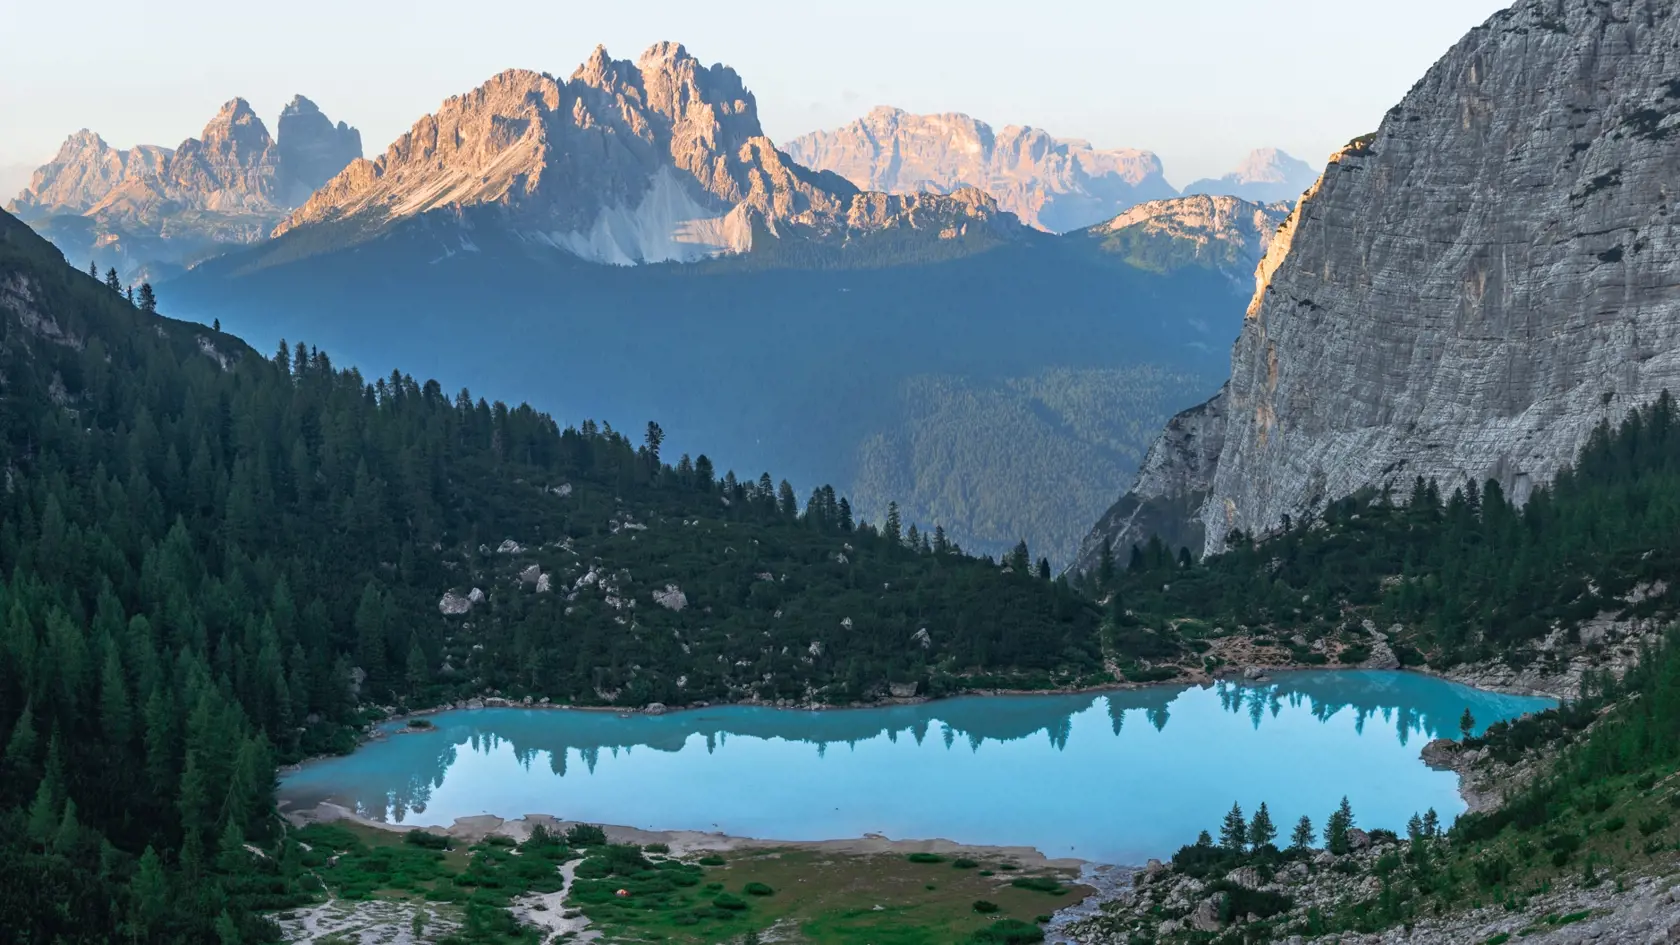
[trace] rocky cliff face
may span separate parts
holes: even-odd
[[[172,149],[143,145],[127,150],[113,148],[94,132],[84,128],[68,137],[52,161],[35,170],[28,186],[7,208],[24,220],[36,219],[51,213],[83,213],[95,206],[114,190],[132,182],[161,176],[173,153]]]
[[[761,132],[753,96],[732,68],[703,65],[677,43],[659,43],[634,62],[614,60],[600,47],[568,80],[522,70],[504,72],[470,93],[448,99],[436,113],[424,117],[377,159],[354,161],[275,231],[276,235],[314,224],[349,220],[365,232],[434,211],[489,218],[531,243],[546,244],[587,260],[618,265],[692,260],[750,249],[757,234],[845,241],[854,235],[897,229],[924,230],[933,238],[960,238],[976,228],[1006,231],[1015,223],[982,195],[896,197],[863,193],[837,175],[816,173],[790,160]]]
[[[1261,203],[1284,202],[1294,203],[1318,176],[1313,167],[1275,148],[1254,150],[1231,172],[1219,178],[1197,180],[1183,189],[1184,194],[1230,195]]]
[[[1520,500],[1574,456],[1595,425],[1680,384],[1680,235],[1674,220],[1680,145],[1680,14],[1674,0],[1542,0],[1504,10],[1460,41],[1386,117],[1378,131],[1341,151],[1294,212],[1257,271],[1257,289],[1232,357],[1232,378],[1218,398],[1171,423],[1135,486],[1086,541],[1080,563],[1088,567],[1105,535],[1121,547],[1144,538],[1153,520],[1201,537],[1203,551],[1218,551],[1231,528],[1260,533],[1365,487],[1408,486],[1418,475],[1453,484],[1493,477]]]
[[[354,160],[363,156],[360,132],[341,121],[335,124],[323,114],[315,103],[299,94],[282,111],[277,124],[278,160],[285,173],[286,192],[280,196],[288,206],[299,206],[316,190]]]
[[[70,136],[53,161],[37,170],[29,186],[8,208],[40,230],[73,260],[93,256],[104,266],[115,266],[126,276],[149,275],[226,247],[260,240],[314,188],[360,154],[359,133],[342,123],[334,126],[308,99],[298,96],[280,118],[282,137],[277,143],[244,98],[227,102],[197,138],[189,138],[174,149],[144,145],[126,150],[113,149],[95,134],[85,130]]]
[[[1290,211],[1289,203],[1257,204],[1234,197],[1197,195],[1149,202],[1133,207],[1111,220],[1086,229],[1082,234],[1108,253],[1117,254],[1133,265],[1148,271],[1166,273],[1192,266],[1223,272],[1235,282],[1246,284]]]
[[[787,152],[800,164],[841,175],[862,189],[895,193],[948,192],[967,185],[989,193],[1001,207],[1040,229],[1062,233],[1089,226],[1142,202],[1177,194],[1164,178],[1159,158],[1146,151],[1128,149],[1096,150],[1087,141],[1055,138],[1038,128],[1010,126],[996,132],[984,122],[962,114],[914,115],[892,107],[878,107],[862,118],[834,131],[809,133],[789,143]]]

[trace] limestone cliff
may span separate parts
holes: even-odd
[[[1402,495],[1416,476],[1436,478],[1448,488],[1467,479],[1495,478],[1520,500],[1571,459],[1595,425],[1680,384],[1680,235],[1675,222],[1676,181],[1680,173],[1680,10],[1674,0],[1525,0],[1473,30],[1443,57],[1371,134],[1341,151],[1296,209],[1257,270],[1257,289],[1232,356],[1232,377],[1216,400],[1173,421],[1136,485],[1085,542],[1079,566],[1089,566],[1105,536],[1121,547],[1146,538],[1151,522],[1171,519],[1174,534],[1200,534],[1204,551],[1218,551],[1231,528],[1260,533],[1365,487],[1397,486]],[[1185,426],[1199,426],[1195,447],[1180,446]]]
[[[788,153],[801,164],[841,175],[860,188],[893,193],[948,192],[967,185],[994,196],[1000,207],[1039,229],[1061,233],[1089,226],[1142,202],[1177,195],[1162,175],[1161,161],[1151,152],[1132,149],[1098,150],[1084,140],[1055,138],[1041,129],[1011,125],[1000,130],[964,114],[915,115],[884,105],[838,130],[810,133],[788,143]]]
[[[493,216],[499,229],[590,261],[619,265],[692,260],[751,249],[756,235],[813,237],[837,242],[884,230],[921,230],[934,240],[971,236],[974,229],[1005,231],[1019,225],[979,193],[904,197],[865,193],[837,175],[809,170],[788,158],[761,132],[753,96],[735,71],[723,65],[704,66],[681,45],[667,42],[650,47],[636,62],[615,60],[601,47],[566,80],[526,70],[508,70],[419,120],[376,160],[355,160],[276,230],[275,236],[312,225],[346,222],[365,234],[435,211],[463,217],[462,248],[471,251],[470,225]]]

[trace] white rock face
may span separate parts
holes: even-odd
[[[1077,567],[1090,567],[1105,536],[1119,549],[1146,538],[1150,522],[1176,532],[1176,543],[1217,552],[1230,528],[1262,533],[1366,486],[1394,486],[1403,498],[1416,477],[1434,478],[1449,489],[1469,479],[1495,479],[1518,501],[1572,460],[1593,427],[1680,385],[1680,296],[1673,288],[1680,261],[1674,181],[1680,177],[1680,12],[1673,0],[1550,0],[1504,10],[1460,41],[1386,117],[1377,133],[1336,154],[1321,180],[1303,199],[1257,270],[1257,291],[1233,354],[1231,380],[1215,400],[1176,418],[1151,452],[1134,488],[1085,541]]]
[[[919,115],[884,106],[837,130],[807,134],[787,143],[788,154],[801,165],[841,175],[860,188],[891,193],[949,193],[965,185],[980,188],[998,201],[999,206],[1034,227],[1060,233],[1088,226],[1140,202],[1174,196],[1176,191],[1164,178],[1160,159],[1148,151],[1129,149],[1098,150],[1085,140],[1056,138],[1040,129],[1012,125],[997,131],[984,122],[959,113]]]
[[[446,592],[439,601],[438,608],[442,614],[453,616],[464,615],[470,611],[474,603],[467,598],[458,596],[451,592]]]

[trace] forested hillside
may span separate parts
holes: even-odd
[[[1402,662],[1442,667],[1488,659],[1527,661],[1565,644],[1580,645],[1582,624],[1595,618],[1625,619],[1673,616],[1680,606],[1680,428],[1674,400],[1665,392],[1654,403],[1631,412],[1619,426],[1602,424],[1573,464],[1518,507],[1495,482],[1440,483],[1417,480],[1407,496],[1368,491],[1333,503],[1312,520],[1291,522],[1269,537],[1232,533],[1227,552],[1195,562],[1187,549],[1171,549],[1154,540],[1144,547],[1110,550],[1108,561],[1082,577],[1090,591],[1107,597],[1128,638],[1144,635],[1168,648],[1186,643],[1202,650],[1212,637],[1246,636],[1277,647],[1276,659],[1323,663],[1327,652],[1345,651],[1343,662],[1358,662],[1370,654],[1371,640],[1361,623],[1401,628],[1394,648]]]
[[[265,358],[230,335],[140,311],[98,280],[74,270],[18,221],[0,214],[0,428],[7,454],[0,520],[0,924],[15,941],[256,941],[274,933],[252,910],[291,903],[309,881],[276,838],[271,789],[277,762],[345,744],[365,704],[421,704],[486,692],[587,703],[747,699],[850,701],[909,687],[938,693],[982,681],[1034,686],[1099,677],[1098,613],[1038,563],[1015,559],[1003,570],[894,518],[865,526],[832,489],[817,489],[803,506],[784,482],[717,472],[705,457],[661,456],[662,432],[651,423],[636,443],[602,425],[562,430],[546,414],[456,394],[398,373],[375,380],[335,368],[325,353],[298,344]]]

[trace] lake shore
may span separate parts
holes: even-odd
[[[688,830],[650,830],[614,825],[600,825],[610,842],[635,845],[666,844],[674,856],[759,850],[789,849],[845,856],[931,854],[1005,860],[1026,869],[1079,871],[1086,861],[1076,858],[1052,858],[1033,847],[964,844],[944,839],[894,840],[874,833],[851,839],[806,840],[772,840],[731,836],[723,833]],[[576,823],[547,814],[530,814],[512,820],[489,814],[457,818],[449,828],[395,824],[365,817],[339,804],[325,801],[310,808],[282,811],[283,816],[295,826],[343,821],[398,834],[418,830],[446,835],[472,844],[496,834],[522,843],[537,825],[561,834]]]

